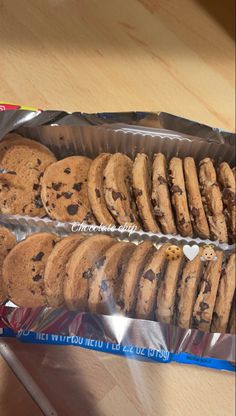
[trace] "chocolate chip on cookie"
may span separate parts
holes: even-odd
[[[167,260],[171,260],[170,261],[179,259],[182,255],[182,249],[179,247],[175,245],[171,245],[167,247],[166,252],[166,256]]]
[[[0,226],[0,304],[1,304],[6,301],[7,297],[6,289],[4,286],[2,273],[3,263],[6,257],[11,250],[16,244],[16,239],[14,235],[6,227]]]
[[[90,223],[94,222],[89,202],[87,184],[88,172],[91,164],[91,160],[82,156],[71,156],[53,164],[46,170],[42,179],[42,193],[41,191],[42,200],[46,210],[51,218],[61,221],[77,221],[81,222],[86,221]]]
[[[183,260],[183,256],[182,251],[178,246],[173,246],[180,250],[180,253],[178,253],[178,257],[172,257],[168,263],[163,277],[160,281],[160,284],[158,290],[156,309],[156,317],[157,321],[168,324],[173,323],[174,312],[175,300],[176,296],[177,282],[181,271]]]
[[[104,171],[112,155],[108,153],[102,153],[95,158],[91,164],[88,174],[88,195],[91,207],[94,215],[97,219],[98,223],[108,225],[116,223],[113,217],[110,213],[106,205],[105,197],[104,192]]]
[[[203,278],[201,282],[199,291],[194,305],[192,319],[193,317],[193,327],[203,331],[209,332],[210,330],[215,302],[222,268],[223,255],[222,251],[217,250],[216,254],[217,260],[209,262],[205,270]],[[210,284],[211,291],[205,290],[207,284]]]
[[[121,153],[117,153],[112,155],[109,160],[104,171],[104,191],[106,204],[111,214],[120,225],[134,225],[139,228],[140,227],[135,203],[133,199],[131,181],[133,164],[132,160],[127,156]]]
[[[176,234],[177,230],[175,225],[173,212],[172,211],[170,195],[168,186],[167,177],[167,172],[166,157],[161,153],[157,153],[154,157],[152,172],[152,202],[154,207],[154,211],[158,221],[160,223],[163,234]]]
[[[199,173],[199,180],[201,187],[201,191],[203,203],[207,217],[212,238],[218,240],[223,243],[227,243],[228,239],[227,229],[223,209],[222,195],[219,186],[217,182],[216,173],[214,166],[210,158],[205,158],[200,162]]]
[[[72,310],[77,310],[86,311],[88,307],[89,286],[95,272],[97,262],[104,254],[107,248],[116,242],[111,237],[103,235],[95,235],[81,242],[79,246],[75,250],[71,256],[67,265],[66,270],[67,276],[64,283],[64,298],[68,308]]]
[[[192,157],[186,157],[184,160],[184,168],[185,182],[187,193],[189,207],[190,211],[190,215],[192,222],[194,230],[199,237],[204,238],[210,238],[210,233],[205,213],[202,201],[195,162]]]
[[[100,258],[96,264],[91,282],[90,282],[88,303],[90,311],[96,313],[106,313],[110,314],[120,309],[119,308],[119,303],[120,293],[124,277],[124,273],[128,262],[135,248],[135,244],[123,242],[118,242],[107,249],[104,255]],[[98,268],[97,265],[98,263],[103,265]]]
[[[170,160],[169,166],[169,179],[171,187],[172,203],[175,210],[176,216],[177,228],[179,232],[182,236],[192,236],[193,232],[190,217],[187,200],[185,185],[183,169],[183,163],[181,159],[175,157]]]
[[[121,308],[125,315],[129,316],[133,315],[136,303],[139,282],[145,266],[148,261],[154,253],[155,249],[150,241],[145,241],[137,245],[134,250],[130,258],[126,269],[124,273],[123,281],[122,286],[120,293],[119,300],[119,305],[123,305]]]
[[[234,243],[236,240],[236,185],[234,173],[230,167],[227,162],[222,162],[219,167],[218,172],[218,179],[221,185],[223,198],[224,210],[226,218],[227,224],[228,222],[229,233]]]
[[[49,149],[48,149],[40,143],[23,137],[16,134],[4,138],[0,144],[0,166],[7,170],[7,174],[0,174],[0,212],[7,214],[22,214],[32,216],[36,216],[43,217],[46,213],[41,200],[41,178],[45,170],[48,166],[56,161],[56,159]]]
[[[157,291],[161,276],[165,266],[166,260],[165,252],[168,245],[164,244],[160,249],[155,251],[151,258],[147,263],[143,271],[140,279],[137,300],[136,308],[135,309],[136,317],[142,319],[152,319],[154,312],[154,306],[156,302]]]
[[[211,332],[216,332],[225,333],[227,330],[227,325],[229,320],[231,307],[232,305],[235,291],[236,279],[235,281],[236,272],[235,268],[236,258],[236,253],[232,253],[228,258],[226,266],[221,276],[217,296],[213,316],[213,320],[211,328]]]
[[[49,256],[53,248],[52,241],[56,242],[60,240],[56,235],[48,233],[37,233],[30,236],[16,245],[10,252],[6,258],[3,265],[3,281],[7,291],[8,298],[14,303],[19,306],[32,308],[46,305],[44,278],[45,267]]]
[[[55,308],[60,307],[65,303],[64,296],[64,282],[67,277],[66,272],[66,266],[68,262],[70,257],[74,251],[85,238],[82,234],[75,234],[67,237],[62,240],[56,244],[48,258],[45,270],[44,277],[45,289],[45,293],[48,305]]]
[[[144,230],[153,232],[154,233],[158,233],[160,230],[156,222],[153,208],[151,202],[151,168],[148,156],[142,153],[138,153],[136,157],[133,166],[132,174],[133,190],[136,201],[136,204],[138,208],[139,215],[142,221],[143,227],[144,225]]]

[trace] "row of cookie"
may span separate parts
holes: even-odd
[[[194,327],[204,331],[226,332],[235,290],[235,253],[229,256],[225,267],[223,270],[223,252],[217,250],[217,259],[204,266],[200,252],[194,260],[188,262],[183,256],[181,250],[167,243],[156,249],[149,240],[136,245],[129,242],[120,242],[110,237],[101,234],[88,237],[81,234],[75,234],[60,240],[55,234],[39,233],[30,236],[18,244],[6,255],[2,268],[2,288],[6,297],[19,306],[27,307],[49,306],[58,307],[65,305],[71,310],[89,311],[96,313],[112,314],[116,312],[121,312],[128,316],[144,319],[155,319],[164,323],[173,323],[184,328]],[[10,242],[12,237],[7,229],[1,232],[7,234]]]
[[[160,153],[155,155],[152,167],[146,154],[137,154],[134,162],[124,154],[118,153],[114,154],[102,153],[94,160],[81,156],[73,156],[57,161],[50,151],[39,143],[14,134],[0,143],[0,167],[7,172],[0,175],[0,212],[36,216],[43,216],[47,213],[54,220],[119,225],[129,224],[155,233],[174,234],[178,232],[183,236],[198,236],[204,239],[208,238],[217,239],[221,242],[235,241],[236,233],[235,178],[232,170],[226,162],[221,163],[217,173],[211,160],[207,157],[201,161],[198,174],[193,157],[187,157],[183,160],[176,157],[172,158],[168,165],[165,156]]]

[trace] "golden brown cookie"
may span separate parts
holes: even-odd
[[[200,162],[199,175],[199,180],[201,187],[202,199],[205,210],[209,224],[211,235],[213,239],[217,239],[223,243],[227,243],[228,239],[226,223],[223,211],[222,195],[217,182],[216,177],[216,172],[212,162],[210,158],[205,158]]]
[[[181,258],[182,254],[182,249],[179,247],[175,245],[171,245],[167,247],[165,254],[166,254],[166,258],[167,260],[171,260],[173,261]]]
[[[154,211],[159,223],[160,223],[163,234],[176,234],[177,232],[175,224],[174,217],[172,210],[167,178],[167,170],[166,157],[161,153],[157,153],[154,158],[152,173],[152,202],[154,207]]]
[[[202,272],[203,268],[203,264],[201,258],[202,252],[200,247],[199,254],[191,261],[188,260],[184,266],[183,271],[181,275],[180,281],[178,283],[177,296],[177,300],[176,323],[179,327],[187,329],[191,327],[191,322],[194,304],[196,299],[197,294],[197,290]]]
[[[41,178],[46,168],[56,160],[55,156],[44,146],[40,143],[17,135],[8,136],[8,137],[0,142],[0,167],[7,170],[10,173],[0,174],[0,212],[7,214],[17,214],[43,217],[46,213],[41,198]]]
[[[160,285],[158,291],[157,299],[156,318],[159,322],[168,324],[172,323],[173,319],[175,301],[177,284],[178,279],[181,269],[183,262],[183,255],[179,255],[181,256],[177,259],[173,260],[169,260],[163,277],[161,280]]]
[[[137,294],[139,282],[141,276],[144,269],[145,265],[154,252],[156,250],[150,241],[144,241],[136,246],[130,258],[126,269],[124,273],[123,282],[121,290],[119,299],[119,303],[124,314],[128,316],[133,315],[137,298]]]
[[[236,180],[236,168],[235,166],[232,170],[233,176],[234,174],[235,182]]]
[[[218,289],[221,272],[222,270],[223,252],[218,250],[216,253],[217,259],[209,262],[204,273],[204,275],[200,285],[200,289],[195,302],[193,310],[193,320],[192,322],[193,328],[196,328],[202,331],[209,332],[212,320],[212,317]]]
[[[224,162],[220,164],[218,171],[218,179],[222,187],[223,197],[223,201],[225,208],[227,221],[229,225],[229,230],[234,242],[236,239],[236,190],[235,177],[233,172],[228,163]]]
[[[146,265],[141,276],[139,285],[137,301],[135,312],[136,312],[136,318],[143,319],[152,319],[154,311],[154,306],[156,302],[157,291],[166,261],[166,257],[165,252],[166,252],[167,244],[164,244],[159,250],[155,251],[153,255]]]
[[[213,320],[211,328],[211,332],[216,332],[225,333],[227,329],[227,325],[229,320],[230,312],[232,304],[235,291],[236,279],[236,272],[235,268],[236,254],[234,253],[229,256],[224,272],[221,277],[218,290],[214,311],[213,316]]]
[[[43,203],[48,214],[51,218],[59,221],[84,222],[90,223],[93,222],[93,218],[89,202],[87,185],[88,173],[91,164],[91,160],[83,156],[71,156],[53,164],[47,168],[42,179],[42,190],[41,195]]]
[[[133,166],[132,174],[133,190],[136,201],[136,204],[138,208],[139,215],[142,221],[143,226],[145,231],[149,231],[155,233],[161,232],[156,222],[153,208],[151,202],[151,166],[147,155],[143,153],[138,153],[135,159]]]
[[[48,258],[46,265],[44,276],[45,292],[48,305],[56,308],[61,306],[65,303],[64,298],[64,282],[66,278],[66,266],[72,253],[85,238],[82,234],[74,234],[62,239],[61,241],[56,244]]]
[[[143,118],[131,124],[135,124],[140,125],[145,127],[158,128],[163,128],[158,114],[153,113],[147,115]]]
[[[107,225],[116,224],[114,219],[107,208],[104,193],[104,171],[112,155],[108,153],[102,153],[94,159],[91,164],[88,174],[88,195],[91,208],[94,215],[99,224],[103,224]]]
[[[231,333],[232,334],[236,334],[236,293],[235,293],[233,301],[233,305],[232,306],[229,320],[228,325],[227,332]]]
[[[196,167],[194,159],[191,157],[186,157],[184,160],[184,168],[185,182],[191,219],[195,233],[200,237],[205,239],[210,237],[210,233],[201,197]]]
[[[55,245],[59,240],[58,235],[47,233],[37,233],[30,236],[16,245],[7,256],[3,265],[3,279],[4,285],[7,291],[7,295],[10,300],[17,305],[23,307],[35,308],[46,304],[46,300],[44,282],[44,273],[47,260]]]
[[[15,245],[16,243],[16,239],[14,235],[5,227],[0,225],[0,304],[4,303],[6,300],[6,291],[3,284],[3,280],[2,273],[3,263],[6,257],[10,251]]]
[[[70,258],[66,268],[67,275],[64,284],[64,297],[66,304],[70,310],[75,310],[86,311],[88,307],[88,301],[90,281],[92,280],[94,271],[101,266],[99,260],[110,246],[115,243],[115,240],[108,236],[104,235],[94,235],[83,241],[73,253]]]
[[[108,248],[108,250],[96,261],[99,266],[94,269],[93,277],[90,284],[89,291],[89,296],[88,303],[90,311],[96,313],[106,313],[111,314],[120,309],[119,302],[119,296],[123,280],[124,273],[127,263],[135,248],[135,244],[124,242],[119,242]]]
[[[140,228],[135,204],[133,199],[132,190],[132,175],[133,161],[127,156],[120,153],[115,153],[109,160],[104,172],[104,190],[106,203],[110,212],[120,225],[134,225]]]
[[[176,216],[176,220],[177,228],[179,232],[182,236],[192,236],[193,232],[190,217],[187,200],[185,185],[183,170],[183,161],[179,158],[175,157],[170,160],[169,167],[169,177],[171,189],[172,201],[173,206],[175,210]]]

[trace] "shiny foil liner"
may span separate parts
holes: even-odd
[[[0,327],[11,330],[10,334],[16,336],[21,340],[27,342],[56,344],[63,345],[77,345],[90,348],[94,347],[100,351],[122,353],[127,356],[133,355],[137,358],[149,359],[163,362],[176,361],[216,368],[221,368],[234,371],[235,353],[235,335],[229,334],[206,333],[195,329],[182,329],[170,324],[164,324],[152,321],[128,318],[117,314],[110,316],[79,312],[73,312],[63,308],[56,309],[47,307],[33,309],[18,307],[10,302],[0,308]],[[36,220],[28,218],[17,218],[16,216],[0,218],[0,224],[8,227],[16,236],[19,242],[34,232],[47,231],[65,236],[70,233],[70,223],[67,230],[54,221]],[[135,233],[128,237],[123,233],[118,232],[112,235],[120,240],[130,241],[137,244],[143,241],[142,235]],[[154,243],[158,248],[163,242],[162,237],[155,236]],[[222,364],[216,364],[214,360],[226,361],[228,365]],[[173,244],[177,244],[179,240],[172,238]],[[229,250],[225,250],[226,256]]]
[[[149,128],[141,126],[118,125],[116,123],[99,126],[83,125],[54,125],[34,127],[22,127],[15,131],[26,137],[32,138],[45,145],[60,159],[76,154],[94,158],[102,152],[107,152],[111,153],[120,152],[124,153],[134,159],[137,152],[143,152],[151,157],[156,153],[161,152],[165,154],[168,159],[175,156],[183,158],[187,156],[192,156],[197,163],[205,157],[212,157],[218,165],[222,161],[226,161],[233,167],[235,162],[231,144],[227,144],[219,142],[188,135],[184,136],[179,133],[169,131],[158,128]],[[161,233],[155,234],[143,231],[139,231],[134,234],[144,239],[149,238],[153,240],[162,238],[162,242],[167,241],[176,242],[205,244],[212,243],[224,250],[234,249],[235,245],[221,244],[217,241],[203,240],[199,238],[165,235]],[[42,227],[50,227],[54,222],[47,218],[43,219],[17,216],[1,215],[2,220],[11,222],[15,219],[22,221],[27,221],[31,225],[35,222]],[[121,238],[129,236],[128,231],[119,231],[119,228],[109,234],[120,235]],[[67,231],[71,228],[71,224],[67,223],[56,222],[57,226]],[[89,227],[90,232],[95,232],[97,227]]]
[[[0,139],[7,133],[21,126],[26,126],[31,127],[45,125],[60,125],[95,126],[107,124],[115,124],[120,123],[132,126],[142,126],[146,127],[163,129],[177,132],[182,135],[189,135],[201,138],[207,141],[229,144],[235,147],[235,134],[216,127],[207,126],[198,122],[164,112],[148,112],[140,111],[112,113],[98,113],[90,114],[78,112],[71,113],[63,111],[54,110],[40,111],[31,111],[18,109],[9,111],[0,111]]]
[[[27,336],[29,332],[40,334],[55,334],[65,337],[71,337],[76,336],[94,340],[127,346],[131,345],[154,350],[175,354],[185,353],[204,358],[213,358],[231,362],[235,362],[235,336],[230,334],[207,333],[199,331],[195,329],[182,329],[170,324],[164,324],[152,321],[134,319],[116,315],[112,316],[98,315],[89,313],[73,312],[63,309],[41,308],[34,309],[16,308],[2,306],[0,309],[0,320],[3,324],[19,334]],[[39,336],[35,339],[44,339]]]
[[[168,158],[191,156],[198,162],[203,158],[209,156],[219,163],[224,160],[234,167],[235,162],[234,157],[235,135],[175,116],[165,113],[147,113],[141,112],[93,114],[75,113],[71,114],[57,111],[36,112],[22,111],[7,111],[0,113],[0,140],[7,133],[15,129],[24,136],[34,138],[49,147],[60,159],[76,153],[93,158],[101,152],[123,152],[133,158],[137,152],[144,152],[149,155],[162,151]],[[131,356],[132,346],[143,349],[143,355],[140,351],[133,355],[137,358],[154,359],[154,355],[160,361],[174,361],[197,364],[220,369],[234,370],[233,362],[235,362],[235,336],[230,334],[205,333],[194,329],[183,330],[172,325],[123,317],[119,315],[110,316],[71,312],[67,310],[47,308],[31,309],[4,306],[0,308],[0,328],[10,331],[9,335],[15,335],[23,341],[42,343],[53,343],[65,345],[79,345],[88,348]],[[48,218],[41,219],[11,215],[0,215],[0,223],[11,229],[19,240],[36,231],[54,231],[63,236],[71,232],[72,224],[53,221]],[[117,229],[111,234],[119,239],[126,239],[137,243],[148,238],[158,245],[166,241],[176,244],[207,244],[209,240],[154,234],[141,231],[132,233]],[[221,244],[216,241],[210,241],[226,253],[235,249],[235,245]],[[90,227],[89,232],[97,232],[96,228]],[[229,365],[220,364],[222,360]]]

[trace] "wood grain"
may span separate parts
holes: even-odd
[[[201,1],[187,0],[45,0],[35,1],[0,0],[0,52],[1,60],[0,83],[0,100],[35,107],[87,112],[137,110],[162,110],[230,130],[235,130],[235,45],[226,22],[221,23]],[[233,416],[235,404],[234,397],[234,380],[231,374],[178,365],[154,364],[130,360],[70,347],[52,347],[24,345],[8,340],[9,347],[56,409],[59,415],[70,415],[117,416],[121,414],[132,416],[190,416]],[[0,360],[0,413],[4,416],[13,414],[38,415],[34,404],[4,362]],[[227,0],[222,5],[220,17],[226,7]],[[232,28],[231,19],[228,27]],[[16,394],[12,395],[13,388]]]
[[[10,416],[14,415],[18,410],[20,415],[21,414],[25,416],[32,416],[30,415],[38,416],[42,416],[42,413],[36,404],[32,399],[27,393],[23,386],[13,373],[9,368],[6,363],[0,355],[0,414],[3,416]]]
[[[15,361],[21,363],[59,415],[68,416],[74,415],[103,416],[119,416],[123,414],[129,416],[187,416],[191,415],[212,416],[234,416],[234,375],[227,373],[223,373],[190,366],[148,363],[134,360],[127,360],[123,358],[73,347],[62,347],[22,344],[14,340],[8,340],[8,346],[15,356]],[[5,384],[8,379],[5,373],[4,380]],[[6,391],[4,397],[8,395]]]
[[[235,121],[234,66],[235,57],[234,42],[218,22],[196,2],[192,0],[118,0],[114,2],[107,0],[57,0],[45,0],[30,2],[26,0],[0,0],[0,40],[1,70],[0,77],[1,99],[36,107],[96,112],[106,110],[113,111],[138,109],[143,110],[163,110],[227,129],[233,130]]]

